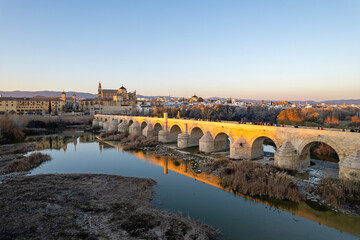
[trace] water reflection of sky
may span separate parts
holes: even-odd
[[[159,166],[138,158],[132,154],[113,148],[104,148],[100,151],[98,143],[78,143],[76,144],[68,144],[66,150],[41,150],[51,155],[52,160],[33,170],[31,174],[54,173],[89,173],[112,174],[127,176],[152,178],[156,180],[158,184],[155,188],[154,204],[158,208],[178,212],[219,228],[222,232],[225,239],[345,239],[356,239],[356,237],[340,231],[278,209],[238,196],[226,191],[171,171],[165,176],[163,167]]]

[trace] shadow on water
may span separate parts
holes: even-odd
[[[117,174],[126,176],[147,177],[154,178],[158,183],[153,202],[157,208],[176,212],[180,211],[184,214],[214,226],[220,228],[225,239],[240,239],[242,234],[247,239],[257,239],[261,238],[274,239],[355,239],[355,237],[341,232],[346,232],[360,237],[360,218],[337,213],[323,206],[310,202],[295,203],[288,201],[282,201],[264,197],[259,198],[246,196],[226,190],[220,185],[218,177],[210,174],[193,172],[190,161],[185,161],[169,156],[163,156],[147,151],[124,152],[120,144],[112,142],[98,142],[94,135],[89,134],[82,136],[63,136],[56,138],[44,138],[43,141],[38,141],[38,150],[53,148],[61,151],[43,150],[52,155],[52,160],[35,169],[32,174],[49,173],[96,173]],[[158,167],[162,168],[160,173]]]

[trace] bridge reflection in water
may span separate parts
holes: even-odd
[[[131,151],[131,153],[140,159],[162,167],[164,168],[164,174],[168,174],[168,171],[172,171],[177,173],[218,188],[228,191],[245,198],[276,208],[280,209],[316,222],[341,231],[347,232],[360,237],[360,217],[350,216],[332,211],[315,203],[307,202],[296,203],[282,200],[278,200],[267,198],[261,198],[251,197],[240,193],[236,193],[228,189],[222,187],[217,176],[211,174],[207,174],[203,172],[199,173],[195,172],[191,167],[190,161],[186,161],[169,156],[163,156],[147,151]],[[100,140],[99,145],[109,145],[123,151],[122,145],[117,142],[112,142],[108,141],[102,142]]]

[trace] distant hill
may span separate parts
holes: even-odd
[[[0,91],[0,95],[3,97],[33,97],[37,96],[52,97],[60,97],[62,92],[60,91]],[[78,99],[79,98],[92,98],[97,97],[97,94],[86,93],[80,92],[68,91],[70,92],[65,92],[67,97],[69,97],[73,95],[75,93]]]
[[[346,100],[331,100],[323,101],[323,103],[330,104],[334,104],[341,105],[345,103],[348,105],[351,104],[360,105],[360,99],[350,99]]]
[[[33,97],[37,96],[52,97],[60,97],[62,92],[60,91],[0,91],[0,95],[3,97]],[[318,104],[320,103],[341,105],[345,103],[345,104],[349,105],[351,104],[360,105],[360,99],[342,99],[338,100],[333,100],[317,101],[307,100],[309,101],[300,100],[301,103]],[[86,93],[82,92],[74,92],[78,98],[93,98],[97,97],[97,94]],[[162,97],[167,99],[171,97],[167,96],[151,96],[137,95],[138,98],[153,99],[157,98]],[[238,101],[259,103],[262,100],[240,99],[235,99]],[[212,97],[208,99],[216,100],[219,99],[225,102],[226,98]],[[65,92],[68,98],[73,95],[74,91]],[[297,101],[289,101],[293,103],[297,103],[300,101],[296,100]],[[271,100],[265,100],[263,102],[271,102]],[[280,101],[278,100],[272,100],[273,101]]]

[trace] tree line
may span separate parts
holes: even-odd
[[[226,121],[251,122],[279,124],[318,127],[323,126],[348,128],[360,126],[359,109],[351,107],[343,108],[339,109],[335,108],[313,108],[305,109],[291,108],[283,110],[259,105],[257,106],[240,107],[217,104],[212,106],[201,105],[191,106],[169,107],[156,107],[150,110],[146,113],[137,110],[134,115],[143,115],[155,117],[163,117],[164,112],[167,112],[169,117],[172,118],[181,117],[179,118],[201,119],[215,121],[221,120]]]

